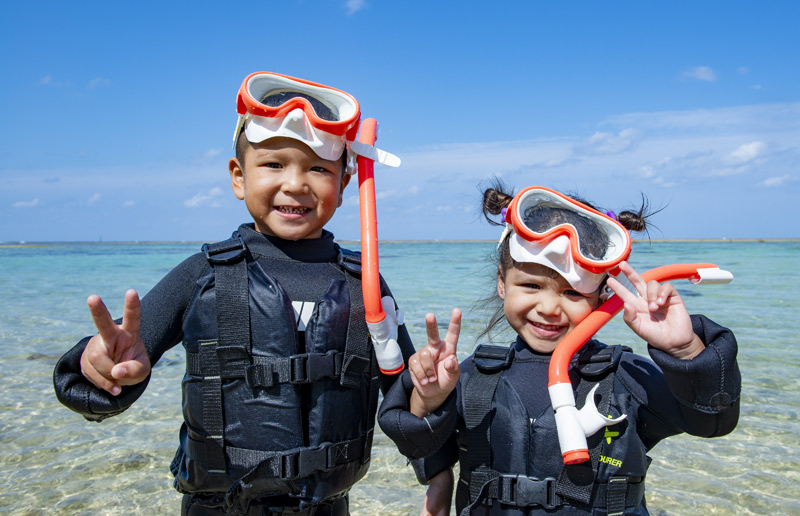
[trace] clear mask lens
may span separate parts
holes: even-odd
[[[308,94],[302,92],[287,90],[281,91],[271,91],[264,95],[259,101],[266,106],[271,107],[278,107],[295,98],[301,98],[307,100],[313,109],[316,115],[321,119],[327,121],[335,122],[340,120],[338,113],[334,107],[326,105],[322,100]]]
[[[523,222],[530,231],[541,235],[558,226],[567,224],[574,228],[578,238],[578,245],[581,255],[588,259],[602,261],[609,255],[610,248],[614,245],[610,239],[606,229],[591,218],[559,204],[543,202],[526,208],[522,214]]]

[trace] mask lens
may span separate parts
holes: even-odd
[[[544,202],[528,207],[523,214],[523,222],[533,232],[542,234],[555,227],[566,224],[571,226],[575,229],[578,236],[578,243],[580,252],[586,258],[602,262],[608,254],[609,248],[613,246],[605,229],[590,218],[575,211],[556,204]]]
[[[316,114],[322,120],[334,122],[339,121],[339,117],[335,110],[325,104],[317,98],[302,92],[287,90],[282,91],[273,91],[269,92],[260,99],[261,103],[269,107],[278,107],[294,98],[302,98],[308,101]]]

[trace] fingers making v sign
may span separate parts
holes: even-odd
[[[90,339],[81,357],[81,369],[83,374],[91,383],[115,396],[121,392],[121,386],[137,384],[146,378],[150,371],[151,365],[147,351],[140,336],[141,306],[137,291],[128,289],[125,296],[122,324],[115,323],[101,298],[95,295],[90,296],[87,301],[98,334]]]

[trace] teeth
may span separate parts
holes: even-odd
[[[554,325],[550,325],[539,323],[533,323],[534,325],[543,329],[551,331],[555,331],[559,330],[562,326]]]
[[[307,211],[307,208],[301,208],[287,207],[281,206],[276,208],[278,210],[285,213],[296,214],[303,213]]]

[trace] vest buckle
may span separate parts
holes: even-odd
[[[210,244],[203,244],[202,249],[208,261],[212,264],[217,265],[217,264],[224,265],[237,262],[244,257],[247,249],[240,235],[221,242]]]
[[[507,489],[500,490],[508,495],[506,500],[501,499],[501,503],[507,503],[522,507],[539,505],[547,509],[552,509],[558,507],[561,498],[555,493],[556,483],[556,479],[551,477],[540,480],[522,475],[513,476],[504,474],[501,478],[501,482],[504,480],[508,482]]]
[[[297,476],[302,479],[311,475],[311,474],[329,469],[330,457],[333,447],[328,443],[324,443],[315,448],[311,448],[301,449],[297,455]]]

